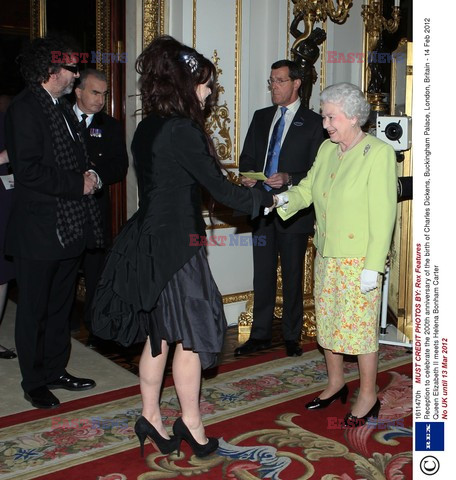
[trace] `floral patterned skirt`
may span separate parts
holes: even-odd
[[[363,295],[360,290],[360,276],[364,266],[364,258],[324,258],[317,252],[315,263],[315,303],[317,334],[317,340],[320,346],[333,352],[354,355],[376,352],[378,348],[379,322],[379,312],[381,301],[381,284],[375,289]]]

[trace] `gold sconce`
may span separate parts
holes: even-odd
[[[364,0],[361,14],[364,21],[366,38],[365,45],[367,52],[365,58],[369,58],[377,49],[383,31],[393,35],[397,30],[401,19],[400,12],[400,0],[394,0],[394,4],[392,7],[392,15],[390,19],[386,19],[383,15],[382,11],[383,1],[378,1]],[[380,84],[382,83],[379,78],[380,74],[378,61],[374,58],[369,64],[369,68],[365,70],[364,84],[368,99],[371,104],[374,111],[387,111],[388,107],[384,100],[384,93],[381,92]]]
[[[295,6],[293,10],[294,18],[304,22],[304,31],[295,41],[292,47],[292,49],[297,47],[299,43],[306,39],[311,34],[315,21],[322,22],[326,21],[328,16],[335,23],[343,23],[346,19],[349,13],[350,8],[352,4],[352,0],[337,0],[337,8],[335,7],[334,0],[292,0]]]
[[[302,102],[305,107],[309,107],[309,103],[313,87],[318,77],[314,65],[320,55],[319,45],[323,44],[326,39],[326,27],[313,29],[316,21],[325,23],[328,17],[334,22],[340,24],[344,23],[348,16],[350,8],[352,4],[351,0],[337,0],[337,8],[332,0],[291,0],[294,4],[293,14],[294,18],[290,25],[290,32],[295,39],[291,49],[291,58],[300,66],[301,72],[301,86],[299,94]],[[303,32],[297,27],[302,21],[304,25]],[[324,64],[322,61],[322,78],[325,78],[324,70]]]

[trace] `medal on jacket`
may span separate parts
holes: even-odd
[[[90,128],[89,133],[90,136],[92,137],[101,138],[102,136],[102,130],[100,129],[94,128]]]

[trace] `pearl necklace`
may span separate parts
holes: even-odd
[[[365,133],[361,130],[360,130],[354,139],[346,149],[345,151],[342,151],[339,143],[338,145],[337,154],[339,159],[341,159],[343,155],[353,148],[355,146],[361,141],[361,138],[364,134]]]

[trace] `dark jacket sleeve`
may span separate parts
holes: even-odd
[[[83,195],[84,182],[83,173],[62,169],[57,166],[54,158],[49,127],[45,123],[45,119],[40,110],[33,105],[32,101],[22,101],[13,102],[8,109],[5,122],[6,138],[6,146],[16,182],[21,184],[27,188],[43,194],[70,199],[80,199]]]
[[[173,124],[171,141],[175,152],[175,157],[177,161],[186,171],[192,175],[199,184],[206,188],[216,201],[229,207],[251,215],[253,219],[258,216],[260,206],[271,206],[273,202],[272,193],[256,190],[236,185],[226,179],[216,162],[209,152],[205,136],[197,126],[185,119],[177,119]]]
[[[320,146],[324,140],[324,131],[322,125],[321,117],[315,115],[313,121],[308,127],[312,132],[308,141],[308,157],[306,157],[310,159],[310,162],[302,162],[306,166],[305,170],[296,172],[286,172],[292,174],[293,180],[293,185],[297,185],[304,178],[305,178],[315,159],[318,152]]]

